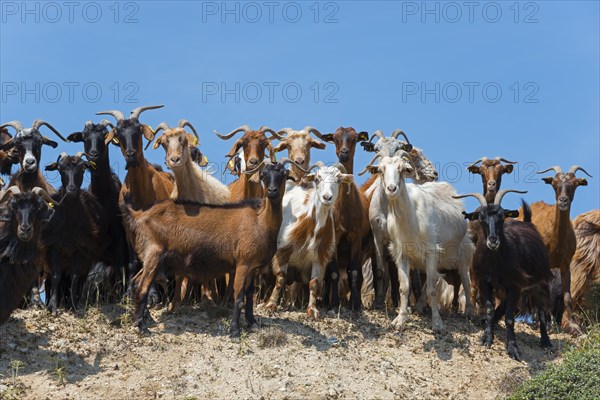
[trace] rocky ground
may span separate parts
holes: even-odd
[[[501,321],[494,345],[490,350],[479,345],[481,327],[457,314],[444,317],[449,334],[434,338],[428,316],[413,315],[403,332],[393,331],[390,322],[395,314],[376,311],[330,313],[319,321],[310,321],[302,311],[281,311],[272,316],[258,310],[257,314],[261,327],[236,339],[228,337],[230,309],[205,305],[185,307],[175,315],[162,310],[151,311],[157,322],[150,335],[142,336],[133,328],[128,308],[120,305],[108,305],[97,308],[91,307],[84,314],[63,311],[57,317],[40,310],[18,310],[0,329],[0,399],[105,399],[316,398],[452,398],[496,398],[506,396],[520,383],[550,363],[560,360],[561,351],[570,338],[557,332],[551,335],[556,350],[547,352],[538,347],[539,335],[524,323],[517,324],[517,339],[525,361],[517,363],[505,354],[505,330]]]

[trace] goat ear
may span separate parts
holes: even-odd
[[[42,142],[44,145],[48,145],[52,147],[52,148],[56,148],[58,147],[58,143],[49,139],[44,137],[42,140]]]
[[[274,149],[275,152],[279,152],[284,150],[288,148],[287,141],[281,141]]]
[[[0,209],[0,221],[3,222],[10,222],[11,218],[11,215],[9,210],[7,207],[3,207],[1,208]]]
[[[162,135],[159,137],[158,137],[152,147],[154,149],[156,149],[161,145],[162,141]]]
[[[509,174],[513,172],[514,166],[512,164],[508,164],[503,166],[504,168],[504,173]]]
[[[470,172],[474,174],[480,174],[480,168],[477,166],[471,165],[466,169]]]
[[[142,132],[144,136],[148,141],[152,141],[154,139],[155,133],[153,129],[148,125],[143,124],[142,127]]]
[[[379,172],[379,168],[378,166],[374,166],[370,165],[366,167],[367,171],[372,174],[375,174]]]
[[[273,146],[271,141],[269,140],[267,145],[267,149],[269,153],[269,156],[272,163],[276,162],[276,153]]]
[[[464,218],[470,221],[474,221],[479,219],[479,212],[475,211],[475,212],[468,213],[464,211],[462,213],[464,216]]]
[[[342,173],[340,177],[340,183],[350,184],[354,182],[354,178],[352,174],[344,174]]]
[[[545,177],[541,179],[547,184],[552,184],[553,180],[553,177]]]
[[[311,140],[310,145],[312,148],[321,149],[325,149],[326,146],[325,143],[323,143],[319,141],[315,140]]]
[[[413,150],[413,148],[412,144],[408,143],[401,145],[401,149],[409,153]]]
[[[334,141],[333,134],[325,134],[321,136],[321,140],[326,142],[333,143]]]
[[[15,144],[13,139],[11,139],[5,143],[0,145],[0,150],[8,150],[14,147],[14,143]]]
[[[364,150],[368,152],[374,152],[375,150],[375,146],[373,143],[369,142],[364,142],[364,141],[360,143]]]
[[[197,137],[191,134],[187,134],[186,137],[187,137],[188,145],[195,147],[199,145],[199,141]]]
[[[88,169],[92,170],[96,170],[96,163],[93,161],[86,161],[85,164]]]
[[[197,164],[201,167],[207,166],[209,161],[208,159],[204,154],[199,151],[198,150],[198,154],[196,160],[195,160]]]
[[[506,217],[515,218],[519,217],[519,211],[517,210],[505,210],[504,215]]]
[[[296,183],[300,181],[294,177],[293,176],[289,174],[289,171],[286,178],[286,180],[290,180]]]
[[[229,152],[225,155],[225,157],[232,158],[235,156],[242,144],[241,139],[238,139],[233,145]]]
[[[587,180],[585,179],[587,178],[580,178],[577,180],[578,186],[587,186],[588,184]]]
[[[105,140],[105,144],[108,145],[112,140],[113,144],[119,145],[118,139],[115,136],[115,130],[113,129],[105,135],[104,140]]]
[[[317,176],[313,173],[309,173],[311,174],[307,174],[304,176],[304,180],[306,180],[308,182],[314,182],[316,177]]]
[[[49,164],[45,166],[45,170],[48,171],[56,171],[58,168],[58,163],[56,162]]]
[[[369,140],[369,136],[368,132],[363,131],[358,134],[358,141],[360,142],[367,141]]]
[[[42,222],[47,223],[51,220],[55,212],[54,205],[48,205],[48,207],[46,207],[46,211],[44,211],[42,218],[41,217]]]
[[[75,132],[67,136],[67,140],[71,142],[82,142],[83,140],[83,136],[82,132]]]

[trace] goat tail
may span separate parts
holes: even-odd
[[[532,211],[530,205],[523,199],[522,198],[521,202],[523,213],[523,221],[526,222],[531,223],[532,217]]]

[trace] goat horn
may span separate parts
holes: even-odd
[[[12,194],[12,195],[21,193],[20,188],[16,186],[12,186],[3,191],[0,198],[0,204],[2,204],[8,200],[10,194]]]
[[[376,130],[373,134],[369,140],[369,143],[372,143],[372,140],[376,137],[380,139],[384,138],[384,135],[382,131],[380,130]]]
[[[476,166],[478,163],[487,161],[488,159],[487,157],[483,157],[474,162],[466,168],[468,169],[468,168]]]
[[[225,135],[222,135],[215,130],[213,132],[220,138],[224,140],[227,140],[234,136],[237,133],[243,131],[243,132],[247,132],[251,130],[251,128],[247,125],[242,125],[229,133]]]
[[[302,172],[307,173],[310,171],[308,170],[306,170],[294,161],[288,158],[284,158],[286,157],[279,159],[279,163],[283,166],[284,166],[289,163],[293,165],[302,171]]]
[[[78,152],[75,155],[75,157],[83,158],[81,157],[84,155],[88,156],[87,155],[87,154],[83,152]]]
[[[0,129],[6,127],[10,126],[10,127],[14,128],[17,132],[23,130],[23,128],[21,122],[17,120],[14,120],[7,123],[0,125]]]
[[[116,128],[115,127],[109,120],[105,119],[104,119],[98,124],[101,125],[108,129],[109,125],[111,128],[112,129]]]
[[[499,161],[503,161],[501,162],[512,164],[516,164],[517,162],[510,161],[501,157],[495,157],[494,160]]]
[[[154,131],[155,135],[155,138],[158,133],[158,132],[162,130],[165,131],[169,129],[171,129],[170,128],[166,122],[161,122],[156,128]],[[147,150],[152,141],[148,141],[148,142],[145,147],[144,150]]]
[[[311,165],[306,172],[308,173],[314,169],[317,168],[321,168],[325,165],[324,164],[322,161],[318,161]]]
[[[195,136],[199,143],[199,140],[200,142],[199,136],[197,133],[197,132],[193,126],[189,121],[185,119],[181,119],[178,124],[178,127],[183,128],[188,127],[191,129]]]
[[[527,193],[527,191],[521,191],[509,189],[505,189],[498,192],[495,197],[494,204],[499,206],[505,194],[511,192],[523,194]]]
[[[472,194],[457,195],[453,195],[452,198],[457,199],[459,199],[469,197],[474,197],[478,199],[482,207],[486,207],[487,206],[487,202],[485,198],[482,194],[478,193],[470,193]]]
[[[108,110],[106,111],[102,111],[95,114],[98,115],[109,115],[113,116],[116,120],[118,122],[120,122],[124,120],[124,115],[121,111],[115,110]]]
[[[569,169],[569,173],[575,174],[578,170],[580,170],[584,172],[584,173],[590,177],[592,177],[587,171],[580,166],[578,165],[574,165]]]
[[[345,167],[340,162],[336,162],[333,166],[338,168],[342,173],[347,174],[347,171]]]
[[[285,140],[286,136],[294,129],[290,128],[283,128],[279,130],[278,133],[280,135],[284,138],[280,140]]]
[[[270,164],[270,160],[266,159],[260,162],[258,166],[251,170],[245,170],[244,173],[248,175],[252,175],[263,167],[266,161],[269,161]]]
[[[164,105],[158,105],[156,106],[142,106],[137,108],[132,111],[129,118],[131,119],[135,119],[135,120],[139,119],[139,116],[142,112],[153,109],[158,109],[164,107]]]
[[[382,155],[378,154],[373,157],[373,158],[367,165],[358,175],[361,176],[365,174],[367,172],[368,168],[368,167],[373,166],[373,163],[379,158],[381,158],[381,156]]]
[[[391,136],[396,139],[397,139],[398,135],[402,135],[406,140],[409,145],[410,143],[410,142],[403,130],[399,129],[395,129],[392,133],[392,135]]]
[[[556,174],[558,174],[563,173],[562,168],[559,166],[553,166],[547,169],[542,171],[538,171],[537,174],[542,174],[551,170],[554,170]]]
[[[317,138],[321,139],[322,137],[322,135],[320,131],[315,128],[311,126],[306,126],[305,125],[304,130],[309,132],[310,133],[314,134]]]
[[[60,205],[60,202],[56,201],[50,197],[50,196],[43,188],[39,187],[34,187],[31,191],[37,195],[39,196],[49,204],[53,204]]]
[[[260,132],[267,133],[271,133],[273,137],[277,138],[279,140],[283,140],[284,138],[272,129],[267,126],[261,126],[259,129]]]
[[[45,121],[41,120],[35,120],[33,124],[32,129],[37,130],[42,126],[46,126],[62,140],[65,142],[70,142],[62,136],[54,127]]]

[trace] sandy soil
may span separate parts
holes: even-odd
[[[395,313],[367,311],[359,315],[349,312],[331,313],[319,321],[310,321],[302,311],[281,311],[272,316],[256,311],[261,327],[236,339],[228,337],[230,310],[214,306],[188,306],[173,316],[160,309],[151,312],[158,323],[149,336],[140,336],[132,326],[130,314],[124,306],[109,305],[90,309],[83,315],[64,311],[55,317],[41,310],[18,310],[0,329],[0,399],[178,399],[243,398],[264,399],[330,398],[447,398],[451,399],[503,397],[550,362],[556,362],[569,338],[562,334],[551,334],[555,349],[551,352],[540,350],[538,334],[525,324],[517,324],[517,339],[525,361],[518,363],[505,354],[504,327],[501,321],[493,347],[488,349],[479,345],[480,327],[457,314],[444,317],[450,333],[437,338],[432,335],[429,316],[413,315],[405,330],[400,333],[391,329],[390,322]]]

